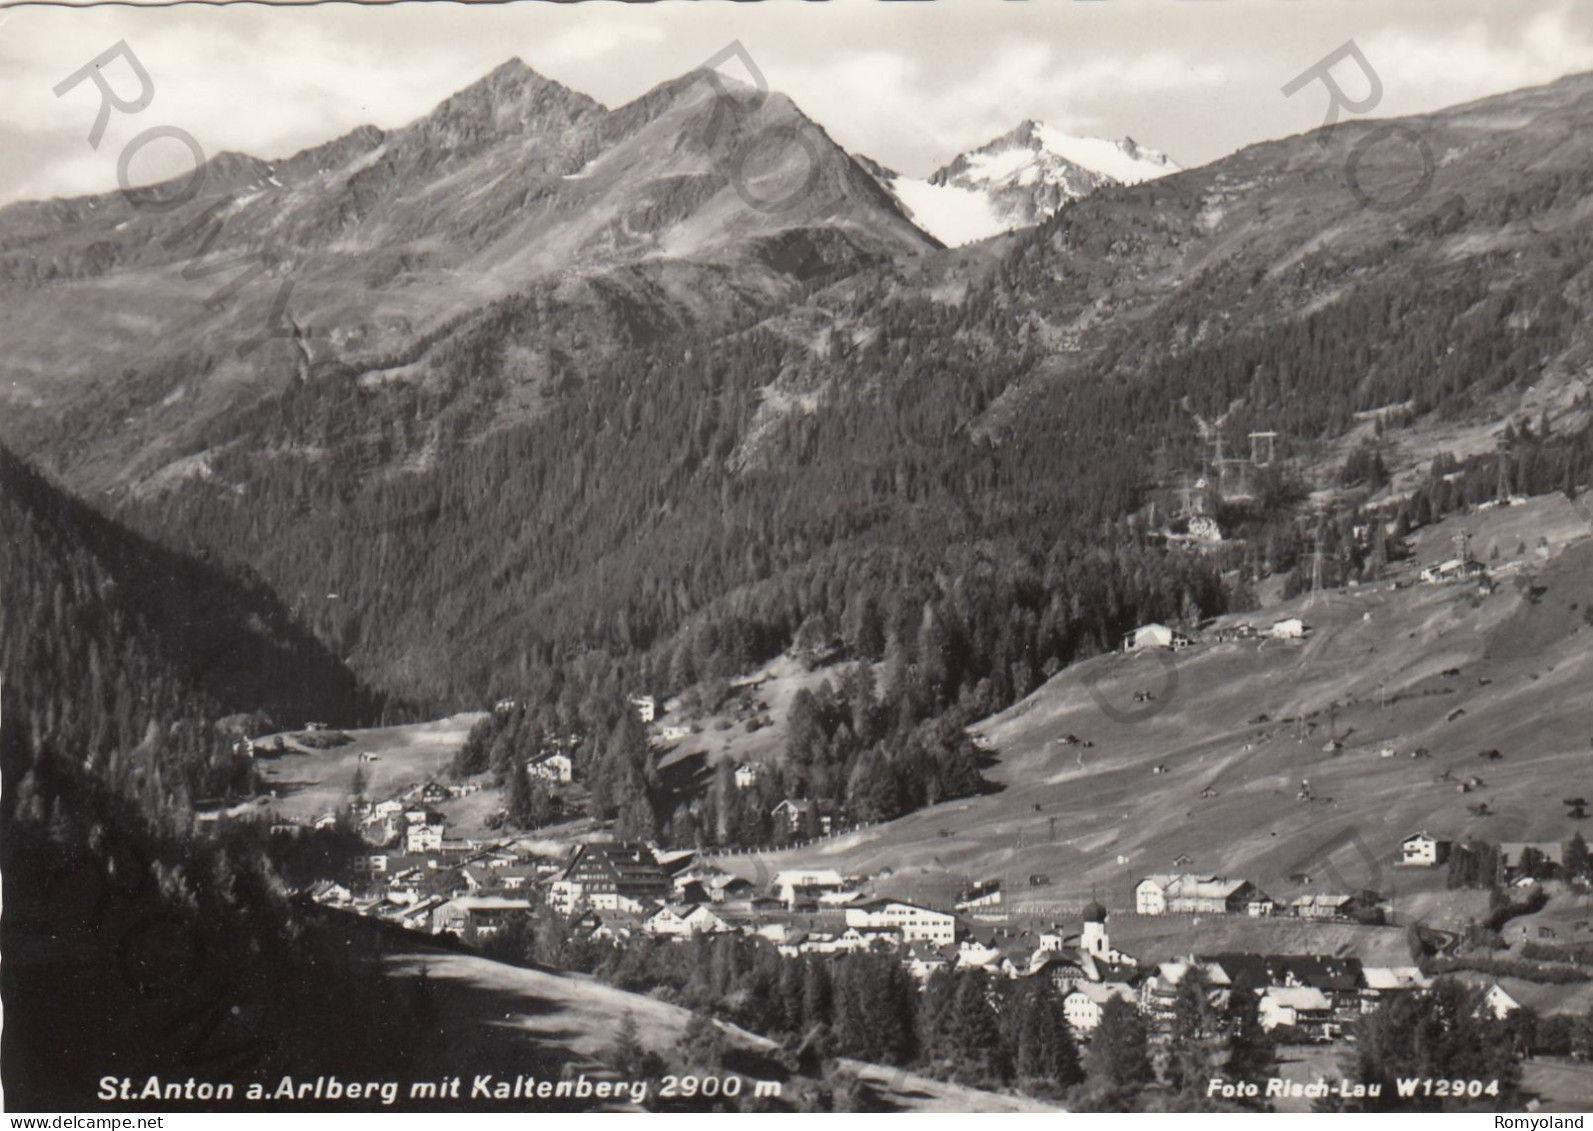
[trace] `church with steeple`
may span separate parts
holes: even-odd
[[[1081,956],[1099,963],[1114,965],[1138,965],[1134,958],[1112,947],[1106,925],[1108,912],[1100,902],[1093,900],[1083,909],[1083,930],[1079,945]]]

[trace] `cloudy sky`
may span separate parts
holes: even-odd
[[[1421,112],[1593,68],[1593,4],[1580,0],[828,0],[795,0],[553,4],[526,0],[510,4],[110,7],[15,6],[0,12],[0,202],[111,189],[116,185],[117,154],[135,134],[157,124],[183,128],[208,155],[230,150],[278,158],[368,123],[398,127],[511,56],[613,107],[741,41],[773,89],[788,93],[844,146],[917,176],[1031,117],[1077,133],[1134,138],[1190,167],[1254,141],[1293,134],[1321,124],[1328,98],[1319,84],[1286,99],[1281,86],[1353,38],[1383,80],[1376,117]],[[89,81],[57,97],[51,89],[119,40],[125,40],[152,77],[155,97],[139,114],[115,114],[98,151],[86,141],[100,100]],[[135,182],[186,171],[188,160],[174,141],[143,149],[130,171]],[[137,80],[118,62],[106,70],[114,88],[131,96]],[[1348,62],[1339,71],[1351,96],[1366,92]]]

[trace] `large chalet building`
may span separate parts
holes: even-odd
[[[897,900],[877,899],[845,909],[845,921],[849,927],[868,929],[892,929],[898,931],[905,942],[927,942],[939,945],[949,945],[955,941],[957,920],[954,915]]]
[[[1272,914],[1274,902],[1250,881],[1214,876],[1160,874],[1144,877],[1135,888],[1135,911],[1142,915],[1185,914],[1246,914],[1258,916]]]
[[[565,873],[550,886],[549,903],[561,913],[568,914],[581,904],[603,911],[640,914],[653,903],[667,901],[672,891],[672,881],[649,848],[643,845],[620,843],[592,843],[579,846]]]

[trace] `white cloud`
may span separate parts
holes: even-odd
[[[660,43],[665,35],[656,25],[646,25],[616,18],[603,12],[593,16],[585,23],[562,32],[536,51],[537,63],[556,64],[571,64],[592,62],[623,50],[633,50]]]
[[[705,61],[733,38],[745,43],[772,88],[789,94],[844,146],[918,175],[1032,117],[1072,132],[1133,137],[1191,166],[1248,143],[1319,125],[1323,100],[1282,98],[1277,87],[1353,35],[1385,81],[1380,116],[1430,110],[1593,68],[1593,4],[1572,0],[1402,0],[1397,4],[1346,4],[1341,0],[1229,0],[1221,5],[1132,0],[1093,3],[940,0],[934,4],[629,4],[592,0],[579,4],[315,6],[284,10],[258,6],[6,10],[0,44],[0,200],[113,189],[116,155],[132,136],[154,124],[187,129],[209,155],[233,149],[272,159],[324,141],[366,122],[389,128],[405,124],[511,56],[612,106]],[[116,115],[97,154],[84,142],[98,101],[87,85],[57,100],[51,86],[123,37],[155,77],[156,99],[141,115]]]
[[[1384,83],[1385,101],[1376,111],[1380,116],[1442,107],[1482,96],[1545,83],[1569,73],[1593,69],[1593,40],[1573,22],[1568,5],[1546,9],[1505,31],[1491,27],[1481,18],[1457,24],[1442,32],[1418,34],[1399,28],[1385,28],[1357,41]]]
[[[73,36],[59,35],[62,20],[18,18],[0,34],[0,95],[18,126],[0,127],[0,145],[23,132],[55,139],[54,157],[28,172],[25,186],[4,185],[3,197],[107,191],[115,187],[118,155],[133,137],[155,125],[178,127],[192,136],[207,157],[232,150],[269,158],[285,156],[368,122],[393,128],[427,112],[442,92],[461,87],[484,71],[478,59],[444,46],[395,66],[377,43],[331,36],[323,26],[285,21],[245,24],[191,12],[153,21],[146,12],[114,22],[93,11],[69,14]],[[53,86],[121,39],[149,73],[155,96],[144,110],[133,114],[114,112],[99,149],[90,149],[86,139],[99,105],[99,93],[89,80],[55,97]],[[141,150],[132,168],[138,184],[187,171],[192,162],[176,142],[156,142]],[[128,96],[137,89],[136,78],[120,60],[106,70],[113,89]]]
[[[896,51],[859,51],[806,67],[782,67],[770,83],[787,92],[811,115],[828,126],[840,142],[873,155],[881,152],[905,127],[918,131],[929,161],[936,164],[1007,131],[1025,118],[1036,118],[1073,133],[1099,130],[1103,111],[1118,99],[1214,88],[1227,81],[1231,68],[1216,62],[1189,64],[1171,51],[1154,51],[1069,58],[1051,44],[1014,42],[1004,44],[973,71],[950,75]],[[922,175],[929,168],[901,170]]]

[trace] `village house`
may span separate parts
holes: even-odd
[[[433,916],[433,934],[453,933],[468,942],[483,941],[499,933],[514,915],[527,913],[532,905],[528,899],[518,897],[469,895],[456,898],[440,905]]]
[[[725,898],[725,893],[739,877],[701,860],[691,860],[689,866],[673,872],[669,879],[675,891],[675,903],[703,903],[709,900],[721,904]],[[741,878],[742,886],[735,889],[750,895],[752,884]]]
[[[1043,951],[1062,951],[1066,947],[1068,938],[1061,923],[1053,925],[1050,929],[1040,931],[1038,938],[1038,948]]]
[[[686,923],[695,934],[711,934],[732,933],[740,930],[740,928],[722,918],[711,908],[705,905],[698,904],[686,915]]]
[[[1120,963],[1111,963],[1096,959],[1087,954],[1080,954],[1080,960],[1089,981],[1110,984],[1123,984],[1137,987],[1147,976],[1147,971],[1133,959]]]
[[[434,781],[429,781],[421,789],[419,795],[420,802],[424,805],[431,805],[438,804],[449,799],[451,795],[447,785]]]
[[[309,896],[315,903],[337,905],[347,905],[353,902],[353,895],[349,888],[330,880],[323,880],[313,885],[309,890]]]
[[[1483,1006],[1492,1012],[1496,1019],[1503,1020],[1520,1009],[1520,1003],[1513,997],[1499,984],[1495,982],[1490,986],[1483,999]]]
[[[405,831],[405,850],[410,853],[425,853],[439,851],[443,848],[445,828],[445,819],[439,814],[427,812],[419,819],[411,819]]]
[[[715,867],[699,859],[695,851],[691,849],[653,849],[654,860],[674,887],[678,888],[684,883],[689,882],[689,877],[705,868]]]
[[[757,897],[757,889],[751,881],[743,877],[731,875],[711,879],[707,885],[710,899],[714,902],[722,904],[745,903]]]
[[[644,921],[643,928],[647,933],[656,936],[683,937],[690,934],[691,930],[686,921],[690,908],[666,905]]]
[[[1362,904],[1354,895],[1339,893],[1310,893],[1295,898],[1289,903],[1290,913],[1300,918],[1325,920],[1352,918]]]
[[[1258,1005],[1258,1018],[1263,1029],[1269,1031],[1282,1026],[1294,1027],[1310,1040],[1323,1041],[1330,1039],[1333,1034],[1333,1006],[1327,995],[1320,990],[1309,986],[1269,987],[1260,995]]]
[[[785,798],[772,809],[771,816],[777,821],[783,821],[791,834],[800,836],[829,835],[833,828],[835,808],[833,802]]]
[[[1535,853],[1540,861],[1555,865],[1562,865],[1564,858],[1563,844],[1557,841],[1543,841],[1539,842],[1502,842],[1499,847],[1499,860],[1507,879],[1514,879],[1523,867],[1523,857],[1528,853]]]
[[[461,878],[471,892],[498,891],[510,892],[527,890],[537,880],[539,873],[534,867],[520,866],[492,866],[478,861],[460,869]]]
[[[806,953],[834,953],[834,937],[833,933],[816,932],[799,929],[790,929],[776,944],[777,951],[782,957],[793,958]]]
[[[1088,1037],[1098,1026],[1104,1009],[1108,1002],[1115,999],[1137,1004],[1135,992],[1131,987],[1120,984],[1099,984],[1086,982],[1073,986],[1064,996],[1062,1002],[1064,1015],[1070,1027],[1077,1034]]]
[[[835,938],[835,949],[840,952],[853,953],[868,951],[894,951],[901,946],[902,940],[900,934],[892,929],[877,929],[854,927],[849,927]]]
[[[648,695],[635,695],[630,698],[630,702],[642,723],[647,724],[654,722],[657,714],[657,705],[655,697]]]
[[[1281,640],[1296,640],[1303,639],[1311,634],[1312,628],[1299,617],[1291,617],[1278,620],[1271,625],[1268,634],[1271,638]]]
[[[982,935],[972,934],[959,941],[957,948],[957,966],[962,967],[972,967],[983,968],[999,960],[1003,952],[996,939],[987,933]]]
[[[897,900],[878,899],[845,909],[845,921],[849,927],[896,930],[906,942],[926,942],[939,945],[955,942],[956,922],[954,915]]]
[[[1429,986],[1431,979],[1416,966],[1384,967],[1367,967],[1362,969],[1362,1012],[1371,1013],[1387,999]]]
[[[1433,837],[1423,830],[1408,837],[1401,842],[1401,865],[1430,867],[1446,862],[1452,843]]]
[[[1327,999],[1331,1012],[1332,1037],[1352,1023],[1364,1010],[1364,983],[1361,963],[1358,958],[1315,955],[1263,955],[1247,953],[1226,953],[1203,958],[1210,969],[1220,970],[1225,981],[1236,992],[1261,993],[1270,988],[1309,987],[1321,992]]]
[[[387,882],[385,899],[395,905],[406,907],[416,905],[424,896],[422,869],[412,868],[389,875]]]
[[[779,871],[774,878],[772,888],[781,902],[789,906],[797,902],[799,897],[814,898],[825,892],[845,890],[848,886],[845,878],[837,871],[832,869],[800,869]]]
[[[853,890],[844,890],[833,892],[827,892],[818,896],[818,903],[822,909],[844,908],[851,905],[859,904],[866,901],[864,892]]]
[[[1179,877],[1172,875],[1159,874],[1145,877],[1135,887],[1135,912],[1140,915],[1162,915],[1168,912],[1168,892]]]
[[[683,938],[698,934],[717,934],[736,930],[704,905],[677,905],[665,905],[643,922],[643,930],[650,935]]]
[[[1127,654],[1154,648],[1173,648],[1179,635],[1174,629],[1159,623],[1151,623],[1135,628],[1123,637],[1123,649]]]
[[[1002,882],[999,878],[976,882],[964,891],[954,906],[958,912],[974,913],[999,907],[1004,900]]]
[[[436,910],[446,902],[441,896],[432,896],[417,901],[407,907],[401,909],[391,917],[406,929],[423,933],[434,933],[434,918]]]
[[[608,943],[617,947],[629,941],[640,929],[634,925],[632,919],[626,919],[612,919],[604,921],[587,933],[587,937],[594,942]]]
[[[785,920],[774,920],[772,921],[759,921],[748,925],[748,933],[777,944],[785,942],[801,931],[801,928]]]
[[[728,874],[714,864],[692,857],[684,866],[677,868],[661,864],[670,877],[673,888],[677,896],[691,889],[706,891],[710,890],[715,882],[722,881],[728,878]],[[692,902],[692,900],[681,898],[677,902]]]
[[[1041,953],[1037,945],[1038,936],[1031,931],[995,925],[976,925],[966,929],[957,946],[957,967],[962,968],[976,968],[1010,977],[1025,976],[1032,972],[1036,955]]]
[[[754,766],[748,763],[740,763],[734,769],[734,785],[739,790],[746,790],[754,787],[759,779],[759,770]]]
[[[946,951],[931,944],[919,942],[910,944],[903,958],[903,966],[914,979],[920,982],[926,982],[937,972],[948,968],[953,960]]]
[[[1102,981],[1092,961],[1071,951],[1049,949],[1041,947],[1032,952],[1029,958],[1026,976],[1045,976],[1051,979],[1061,993],[1065,993],[1076,984]]]
[[[526,762],[526,771],[531,778],[559,784],[568,784],[572,782],[573,766],[572,761],[568,755],[560,751],[543,752]]]
[[[1139,987],[1139,999],[1142,1012],[1147,1016],[1153,1037],[1158,1040],[1165,1040],[1171,1028],[1181,987],[1187,979],[1198,972],[1208,986],[1207,996],[1212,1003],[1219,1006],[1225,1003],[1229,985],[1227,975],[1219,966],[1193,961],[1161,962]]]
[[[1452,558],[1426,567],[1420,573],[1420,581],[1430,584],[1438,584],[1486,575],[1487,571],[1485,564],[1471,559]]]
[[[1160,874],[1146,877],[1135,887],[1135,910],[1142,915],[1183,914],[1245,914],[1259,917],[1270,912],[1273,902],[1249,881],[1210,876]]]

